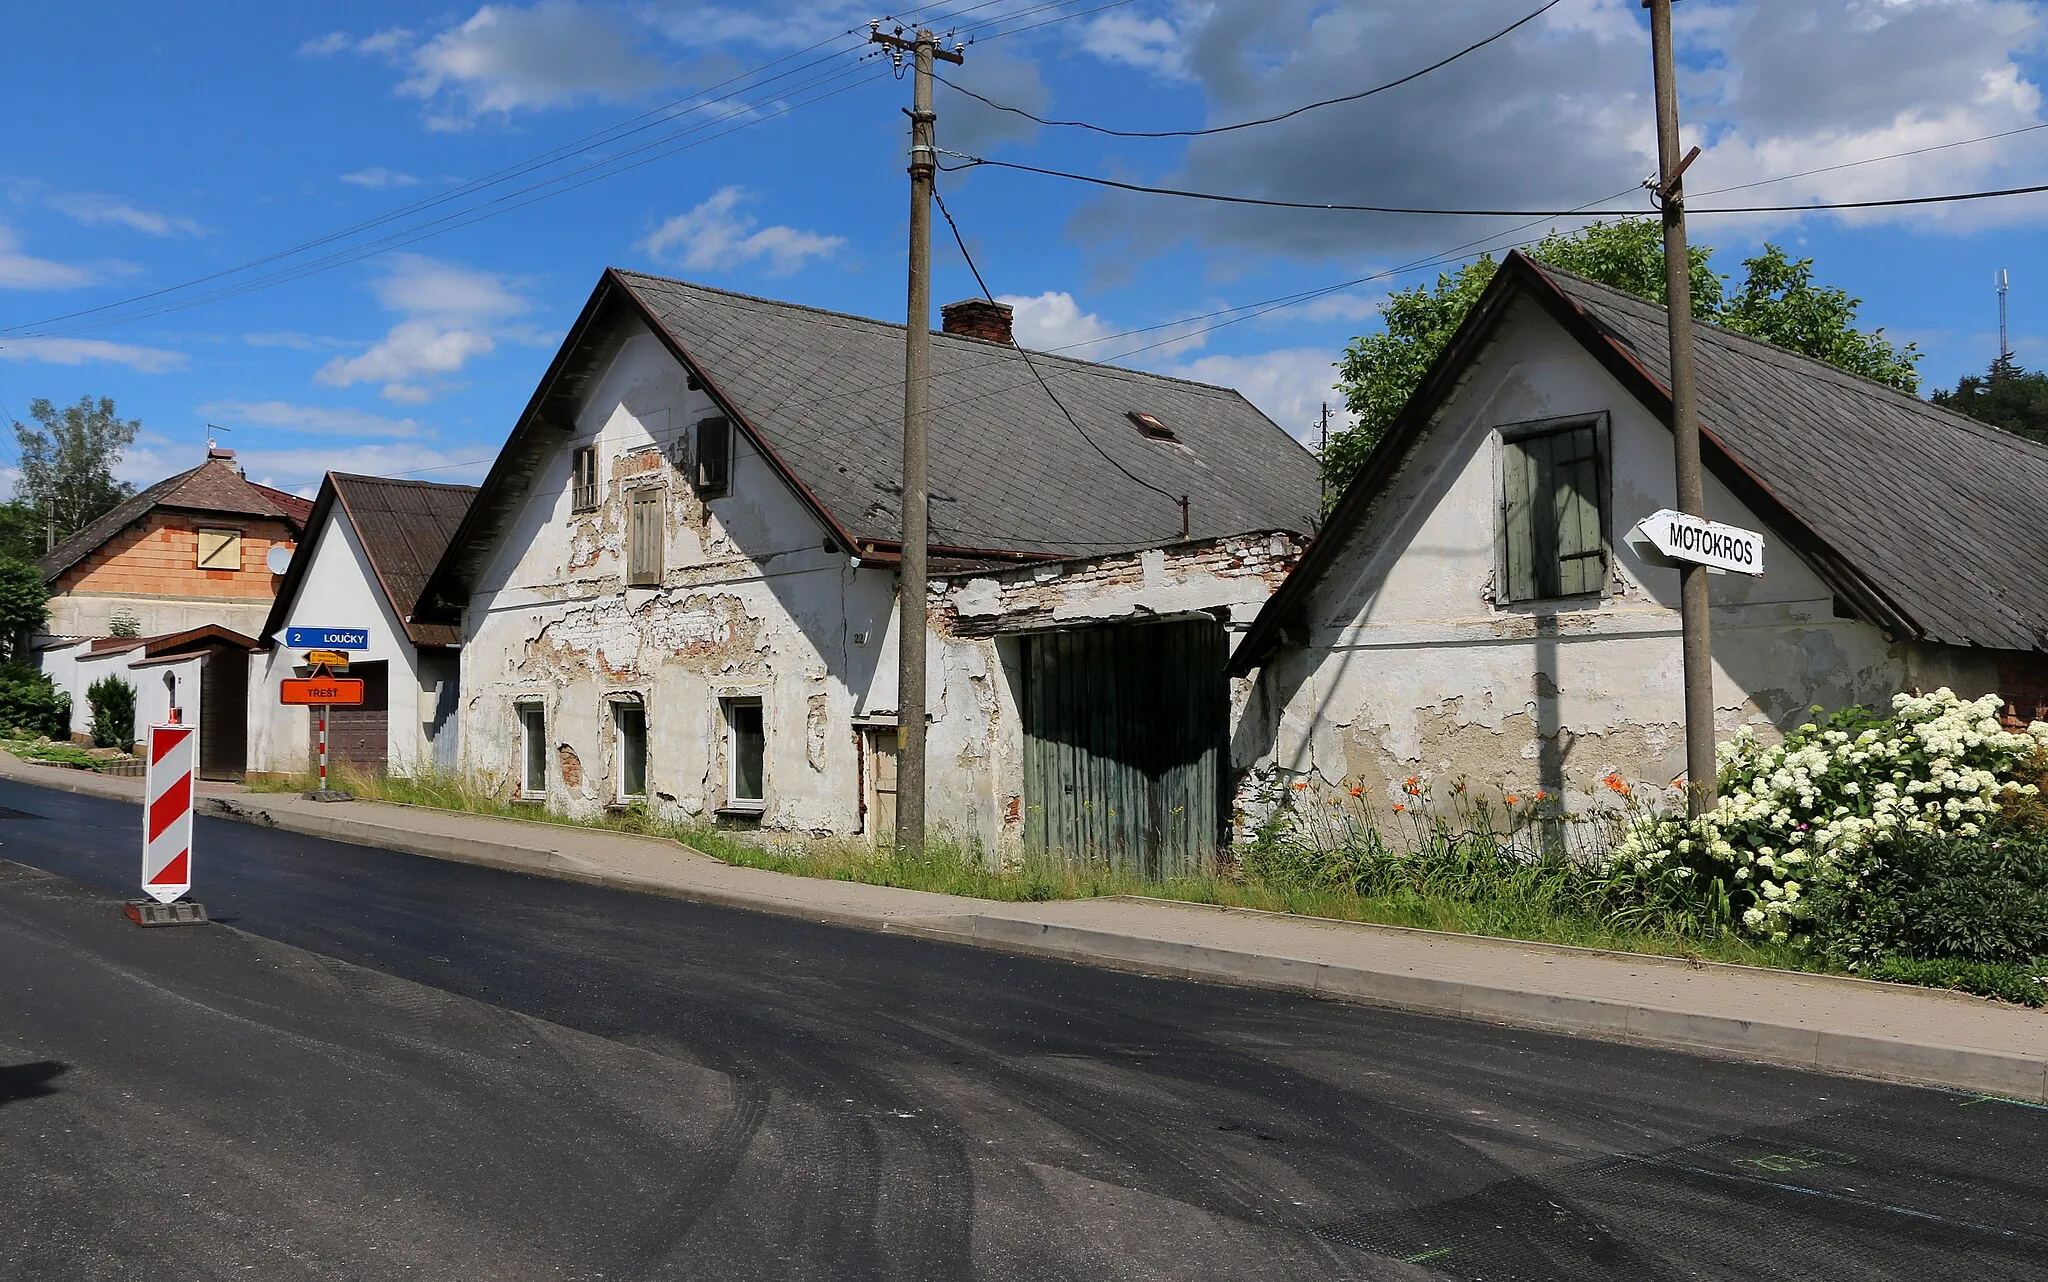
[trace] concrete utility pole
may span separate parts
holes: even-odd
[[[1683,173],[1699,153],[1681,154],[1672,24],[1672,0],[1641,0],[1651,15],[1659,155],[1659,187],[1666,261],[1673,433],[1678,510],[1690,516],[1706,518],[1695,380],[1689,248],[1684,214]],[[1696,817],[1714,808],[1717,779],[1708,568],[1690,563],[1681,566],[1682,641],[1689,815]]]
[[[901,552],[899,575],[899,663],[897,804],[895,842],[899,851],[922,851],[926,841],[926,689],[928,485],[927,437],[929,421],[930,223],[935,167],[935,115],[932,109],[934,59],[963,63],[962,50],[944,51],[932,31],[919,28],[913,37],[879,31],[879,24],[871,24],[871,42],[888,47],[899,69],[906,51],[912,56],[914,87],[909,171],[911,191],[909,234]]]

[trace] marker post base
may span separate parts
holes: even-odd
[[[352,792],[345,790],[309,790],[301,794],[306,799],[321,802],[337,802],[350,801],[354,800]]]
[[[124,907],[125,915],[139,927],[170,926],[207,923],[210,919],[204,906],[196,901],[182,900],[167,904],[145,899],[127,901]]]

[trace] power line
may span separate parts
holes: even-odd
[[[1189,138],[1221,134],[1280,122],[1323,107],[1359,101],[1418,80],[1502,39],[1555,7],[1562,0],[1549,0],[1538,8],[1506,27],[1424,68],[1366,90],[1312,102],[1276,115],[1219,126],[1196,129],[1150,131],[1116,129],[1083,120],[1048,119],[1022,108],[998,102],[948,80],[943,76],[934,76],[943,84],[996,110],[1020,116],[1044,126],[1077,128],[1111,137],[1143,139]]]
[[[986,165],[1131,192],[1238,205],[1318,211],[1434,216],[1546,218],[1571,216],[1575,211],[1563,209],[1550,210],[1391,206],[1281,200],[1147,185],[949,152],[943,153],[968,163],[941,167],[948,172],[960,172]],[[1687,206],[1688,215],[1792,213],[1929,205],[1962,202],[2048,192],[2048,184],[2012,188],[1894,199],[1698,209]]]
[[[669,134],[621,154],[493,197],[433,220],[397,230],[375,240],[348,246],[316,259],[284,266],[258,277],[221,286],[204,294],[86,323],[40,327],[34,336],[70,335],[224,300],[292,281],[456,230],[624,173],[787,114],[866,83],[882,74],[878,66],[859,63],[812,79],[788,92],[794,95],[858,75],[866,65],[874,68],[863,78],[757,116],[758,104],[741,103],[725,114]],[[142,301],[226,275],[229,271],[125,301]],[[741,122],[717,133],[672,146],[667,145],[736,120]],[[93,312],[105,312],[119,303],[72,314],[81,319]],[[31,328],[25,325],[0,334]],[[628,165],[619,162],[640,155]]]

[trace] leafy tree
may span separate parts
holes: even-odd
[[[113,471],[141,428],[140,420],[120,420],[112,398],[87,396],[61,410],[45,398],[30,401],[29,412],[37,427],[15,422],[20,471],[15,499],[55,522],[60,539],[90,523],[136,492],[133,486],[115,479]]]
[[[1916,347],[1895,347],[1877,331],[1866,334],[1853,328],[1860,301],[1840,290],[1813,285],[1810,260],[1791,260],[1776,246],[1766,245],[1763,253],[1745,261],[1746,277],[1731,299],[1722,277],[1710,269],[1711,249],[1694,245],[1690,250],[1693,314],[1910,391],[1917,390]],[[1488,256],[1439,277],[1436,283],[1394,293],[1381,308],[1384,331],[1354,339],[1339,364],[1340,381],[1356,426],[1332,438],[1322,461],[1334,492],[1341,490],[1406,403],[1495,274],[1498,265]],[[1527,252],[1534,258],[1661,304],[1667,297],[1661,225],[1647,219],[1625,219],[1614,223],[1596,222],[1573,234],[1552,233]]]
[[[1986,375],[1964,375],[1954,390],[1937,389],[1930,398],[1937,405],[2043,443],[2048,443],[2048,374],[2025,370],[2004,355],[1993,362]]]
[[[47,736],[61,741],[70,735],[70,695],[57,689],[47,675],[24,665],[0,663],[0,731],[12,737]]]
[[[1779,247],[1767,243],[1761,254],[1743,261],[1747,274],[1743,286],[1714,319],[1725,326],[1834,365],[1845,370],[1909,392],[1918,392],[1917,346],[1909,343],[1901,349],[1883,337],[1882,327],[1867,334],[1854,328],[1861,301],[1836,288],[1815,286],[1812,281],[1812,259],[1791,260]]]
[[[46,551],[45,521],[32,505],[20,500],[0,502],[0,556],[32,563]]]
[[[19,663],[28,662],[27,642],[47,621],[47,591],[41,573],[32,565],[10,558],[0,557],[0,644],[8,661]]]

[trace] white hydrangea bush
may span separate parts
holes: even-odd
[[[2008,793],[2037,794],[2036,786],[2012,778],[2019,766],[2048,744],[2048,721],[2011,733],[1997,719],[2004,702],[1995,694],[1967,702],[1945,687],[1928,695],[1897,694],[1889,716],[1858,707],[1800,726],[1780,743],[1766,747],[1748,729],[1718,746],[1720,803],[1696,824],[1656,816],[1636,822],[1608,856],[1610,878],[1695,886],[1716,879],[1747,930],[1780,942],[1801,930],[1811,890],[1836,878],[1861,878],[1868,853],[1894,834],[1977,835]]]

